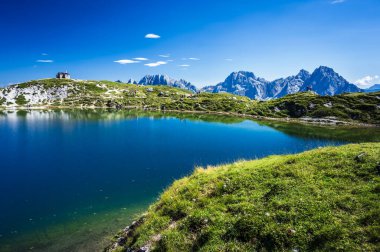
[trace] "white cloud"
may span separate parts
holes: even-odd
[[[225,61],[234,61],[230,58],[226,58]]]
[[[190,67],[190,65],[186,64],[183,64],[178,66],[182,67]]]
[[[138,58],[134,58],[134,60],[141,61],[146,61],[149,59],[141,57],[136,57]]]
[[[114,61],[115,63],[124,64],[128,64],[139,63],[140,61],[125,59],[120,60]]]
[[[192,57],[190,58],[184,58],[180,59],[185,61],[188,60],[198,61],[201,59],[193,57]]]
[[[175,60],[170,59],[165,61],[169,62],[173,62]]]
[[[44,56],[48,56],[48,54],[47,53],[43,53],[40,55]]]
[[[378,84],[379,81],[380,83],[380,77],[377,75],[373,76],[366,76],[356,81],[355,84],[356,84],[360,87],[365,88],[367,88],[373,85],[374,84]]]
[[[157,62],[145,64],[145,66],[152,67],[157,67],[158,66],[167,64],[167,62],[163,61],[159,61]]]
[[[152,39],[158,39],[161,37],[159,35],[155,34],[147,34],[146,33],[145,38]]]
[[[35,62],[42,63],[52,63],[55,61],[51,60],[38,60]]]
[[[169,58],[170,56],[170,54],[161,54],[163,55],[159,55],[159,57],[165,58]]]
[[[331,4],[340,4],[345,2],[347,0],[335,0],[331,1]]]

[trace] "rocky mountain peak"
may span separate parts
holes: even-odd
[[[165,85],[173,87],[176,87],[189,90],[193,92],[197,92],[197,88],[189,82],[182,79],[178,80],[173,79],[167,75],[165,74],[157,74],[155,75],[147,75],[142,78],[138,83],[138,84],[143,85]]]
[[[311,73],[303,69],[296,75],[278,79],[270,82],[262,78],[255,76],[252,72],[244,71],[234,72],[229,75],[224,82],[219,83],[215,86],[209,86],[201,90],[215,93],[222,92],[226,92],[240,95],[244,95],[254,99],[264,100],[282,97],[286,95],[308,90],[310,86],[313,91],[320,95],[334,95],[349,92],[361,92],[362,90],[353,84],[350,83],[332,69],[331,67],[321,66]]]
[[[130,78],[127,82],[129,84],[137,84],[137,81],[133,79]]]
[[[171,79],[168,75],[164,74],[158,74],[154,75],[147,75],[142,78],[139,82],[139,84],[146,85],[165,85],[169,84],[172,80]]]
[[[327,77],[325,78],[336,79],[345,79],[342,77],[331,68],[329,67],[323,66],[321,66],[315,70],[312,74],[311,77],[316,78],[316,77],[320,78]]]
[[[234,72],[229,75],[226,79],[227,80],[235,81],[238,80],[238,81],[252,79],[256,79],[256,77],[254,73],[253,72],[243,71],[237,71],[239,72]]]
[[[304,91],[311,87],[313,91],[321,95],[331,95],[340,94],[346,92],[361,92],[362,90],[355,85],[350,83],[331,68],[325,66],[321,66],[315,70],[310,77],[305,83],[301,90]]]
[[[309,77],[310,79],[311,74],[307,71],[303,69],[301,69],[297,75],[295,77],[304,81],[306,81]]]

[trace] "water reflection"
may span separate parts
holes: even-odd
[[[69,121],[77,120],[90,121],[101,121],[132,120],[140,118],[161,119],[170,118],[174,118],[182,120],[210,122],[229,124],[235,124],[240,123],[246,120],[251,120],[246,118],[214,114],[200,113],[189,113],[167,112],[140,110],[126,110],[104,109],[42,109],[40,110],[16,110],[0,111],[0,122],[5,120],[9,123],[13,122],[16,123],[22,118],[27,119],[26,121],[30,123],[38,121],[39,122],[52,120]],[[291,122],[287,122],[263,120],[252,120],[256,122],[260,125],[267,126],[290,135],[305,138],[314,138],[327,139],[351,142],[380,142],[380,127],[366,127],[317,125],[310,125]]]

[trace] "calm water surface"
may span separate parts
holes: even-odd
[[[191,173],[195,166],[216,165],[242,159],[252,159],[274,154],[295,153],[321,146],[376,140],[380,134],[377,129],[333,129],[274,123],[261,123],[235,118],[206,115],[168,115],[130,111],[87,111],[36,111],[0,112],[0,251],[92,251],[104,246],[107,236],[127,225],[129,221],[156,199],[160,192],[174,180]]]

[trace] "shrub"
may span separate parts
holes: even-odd
[[[18,95],[15,100],[16,104],[20,106],[26,105],[28,102],[25,97],[25,96],[21,94],[22,95]]]

